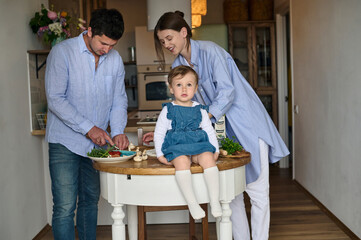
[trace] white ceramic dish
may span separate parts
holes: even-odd
[[[150,149],[152,150],[147,150],[146,154],[151,157],[156,157],[156,153],[155,149]]]
[[[135,156],[135,152],[134,154],[127,156],[116,157],[108,158],[104,158],[90,157],[90,156],[88,157],[94,161],[105,163],[112,163],[123,162],[127,161]]]

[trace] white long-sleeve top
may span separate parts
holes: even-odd
[[[172,124],[172,120],[168,119],[167,116],[168,110],[166,106],[165,106],[160,113],[160,114],[157,121],[154,133],[154,143],[157,156],[158,157],[162,156],[164,155],[162,151],[161,150],[164,140],[165,137],[168,130],[172,129],[171,122]],[[219,152],[219,147],[215,131],[210,120],[207,112],[205,109],[201,109],[202,120],[199,127],[207,133],[210,143],[216,148],[216,152]],[[193,107],[197,105],[199,105],[199,103],[193,101]],[[172,103],[174,105],[178,105],[173,102]]]

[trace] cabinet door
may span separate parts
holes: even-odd
[[[258,95],[276,126],[278,125],[277,114],[278,114],[277,107],[277,90],[276,73],[275,50],[275,43],[274,22],[243,22],[241,23],[232,23],[228,25],[229,37],[229,50],[242,74],[247,80]]]
[[[253,38],[253,52],[255,53],[254,60],[255,58],[254,69],[254,83],[253,87],[256,89],[262,89],[267,90],[276,89],[275,59],[275,51],[274,28],[274,24],[270,23],[259,23],[253,25],[252,30]]]
[[[229,49],[230,53],[233,57],[236,64],[242,74],[249,83],[253,86],[253,82],[252,59],[252,30],[251,25],[247,24],[231,24],[228,29],[229,33]]]
[[[278,114],[277,107],[277,92],[272,90],[257,90],[256,92],[267,111],[277,128],[278,127],[278,123],[277,112]]]

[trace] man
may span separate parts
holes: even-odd
[[[45,79],[46,94],[48,103],[48,116],[46,134],[46,139],[49,143],[49,165],[52,184],[53,208],[52,224],[54,239],[68,240],[75,239],[74,222],[75,208],[77,211],[76,224],[80,239],[96,239],[96,234],[98,203],[100,193],[99,174],[92,166],[92,161],[87,157],[87,153],[93,148],[108,144],[115,145],[121,149],[127,148],[129,142],[124,132],[127,120],[127,99],[124,83],[124,67],[123,62],[117,51],[112,49],[121,37],[124,30],[124,24],[122,16],[117,10],[98,9],[93,12],[91,18],[88,29],[77,37],[66,40],[54,46],[48,56]],[[110,124],[112,138],[105,131]]]

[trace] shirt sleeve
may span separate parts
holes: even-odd
[[[232,64],[228,61],[233,61],[229,55],[220,47],[216,46],[208,49],[209,56],[208,56],[206,61],[210,60],[212,64],[212,77],[204,86],[207,92],[211,92],[215,91],[213,95],[214,96],[209,107],[209,112],[213,115],[214,119],[211,121],[215,122],[221,117],[229,110],[232,105],[235,98],[235,89],[232,81]],[[212,83],[215,87],[212,89],[210,89]],[[202,64],[210,64],[205,62]]]
[[[171,120],[168,119],[167,116],[168,111],[166,105],[159,114],[154,133],[154,144],[156,152],[157,157],[163,156],[164,155],[162,151],[161,150],[164,140],[165,137],[168,130],[171,129]]]
[[[118,61],[119,65],[117,77],[114,89],[114,96],[110,113],[110,121],[111,133],[112,137],[113,137],[120,134],[124,134],[124,130],[126,126],[127,122],[127,115],[128,99],[126,94],[124,80],[125,72],[123,62],[120,56],[119,55],[120,60]]]
[[[95,124],[86,118],[80,113],[77,110],[69,101],[66,96],[67,88],[68,88],[69,76],[68,62],[64,53],[60,47],[54,47],[50,53],[47,59],[47,63],[45,75],[45,86],[47,98],[48,109],[51,111],[68,126],[75,131],[85,135]]]
[[[202,120],[200,124],[200,127],[207,133],[210,143],[216,148],[216,152],[219,152],[219,147],[215,131],[209,118],[207,111],[201,108]]]

